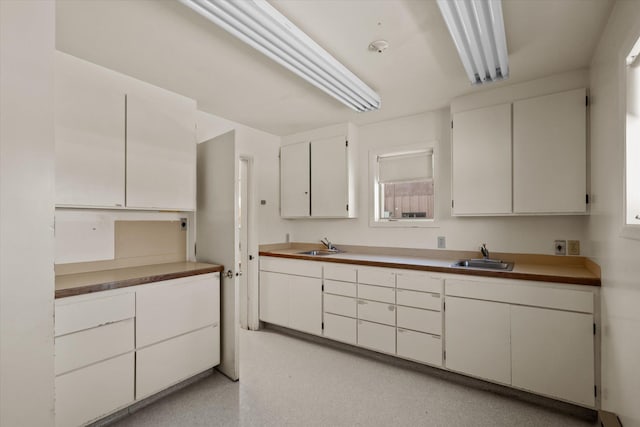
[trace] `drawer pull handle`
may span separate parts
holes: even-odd
[[[388,308],[389,311],[394,311],[395,309],[395,305],[389,305]]]
[[[435,298],[440,298],[440,294],[438,294],[432,293],[431,296]]]
[[[367,303],[366,301],[362,300],[358,300],[358,304],[362,305],[366,305]]]
[[[399,328],[397,329],[398,333],[402,333],[406,332],[405,329]]]

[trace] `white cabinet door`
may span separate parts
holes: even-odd
[[[310,147],[309,142],[302,142],[300,143],[282,146],[280,150],[281,208],[281,217],[308,217],[310,214],[310,200],[311,195],[310,182],[310,157],[309,153]]]
[[[398,356],[437,366],[442,366],[442,341],[440,336],[431,335],[414,331],[398,328],[397,331],[397,354]]]
[[[504,384],[511,384],[510,318],[510,306],[506,304],[453,297],[446,297],[445,324],[446,368]]]
[[[501,104],[495,106],[457,113],[453,117],[452,144],[452,195],[453,199],[452,214],[459,215],[508,214],[512,212],[512,173],[511,142],[511,104]]]
[[[220,301],[219,278],[218,273],[213,273],[172,280],[145,287],[136,293],[136,347],[139,348],[210,325],[218,325],[220,321]]]
[[[386,353],[392,354],[396,354],[396,327],[390,326],[358,320],[357,325],[357,341],[358,345]]]
[[[322,335],[322,280],[318,278],[313,278],[297,276],[289,276],[289,327],[293,329],[318,335]]]
[[[196,170],[195,104],[179,100],[175,102],[167,96],[157,97],[127,94],[126,194],[126,207],[143,208],[154,208],[189,211],[195,210]]]
[[[260,320],[285,327],[289,325],[289,275],[264,271],[261,270],[259,284],[259,316]]]
[[[583,405],[594,406],[595,402],[594,393],[594,350],[593,315],[587,314],[512,305],[511,309],[512,385],[518,387],[548,396],[566,400]]]
[[[66,205],[104,207],[123,207],[125,202],[125,102],[124,92],[118,89],[108,75],[107,71],[96,66],[60,53],[56,58],[55,91],[55,158],[56,174],[55,181],[57,205]]]
[[[311,216],[316,217],[349,217],[349,190],[348,161],[349,149],[347,145],[345,136],[340,136],[316,140],[311,141]]]
[[[132,352],[96,364],[55,377],[55,421],[56,427],[73,427],[86,424],[91,421],[132,403],[134,399],[134,354]]]
[[[586,92],[584,88],[560,93],[518,101],[513,104],[513,138],[514,186],[514,213],[586,213]],[[478,183],[484,183],[483,179],[479,179]]]
[[[325,337],[352,344],[356,344],[357,338],[357,319],[326,313],[324,315],[324,325],[323,334]]]

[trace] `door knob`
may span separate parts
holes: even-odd
[[[233,278],[233,272],[230,270],[228,270],[225,275],[228,278]]]

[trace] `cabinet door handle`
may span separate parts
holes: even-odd
[[[431,296],[435,298],[440,298],[440,294],[432,293]]]
[[[362,305],[366,305],[367,303],[366,301],[362,300],[358,300],[358,304]]]
[[[406,332],[406,330],[401,328],[397,328],[398,333],[402,333]]]

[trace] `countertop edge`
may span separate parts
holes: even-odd
[[[134,286],[186,277],[223,271],[223,266],[219,265],[211,265],[213,266],[184,271],[180,271],[172,273],[166,273],[121,280],[93,284],[62,289],[55,291],[55,299],[92,293]]]
[[[444,273],[474,276],[535,281],[540,281],[556,283],[562,283],[591,286],[601,286],[601,279],[597,277],[562,276],[530,273],[525,273],[498,271],[473,270],[469,269],[462,270],[458,268],[451,267],[431,266],[388,262],[350,259],[312,256],[306,255],[281,253],[265,251],[260,251],[258,255],[263,256],[296,259],[312,261],[327,262],[347,264],[354,264],[379,267],[398,268],[413,270],[428,271]]]

